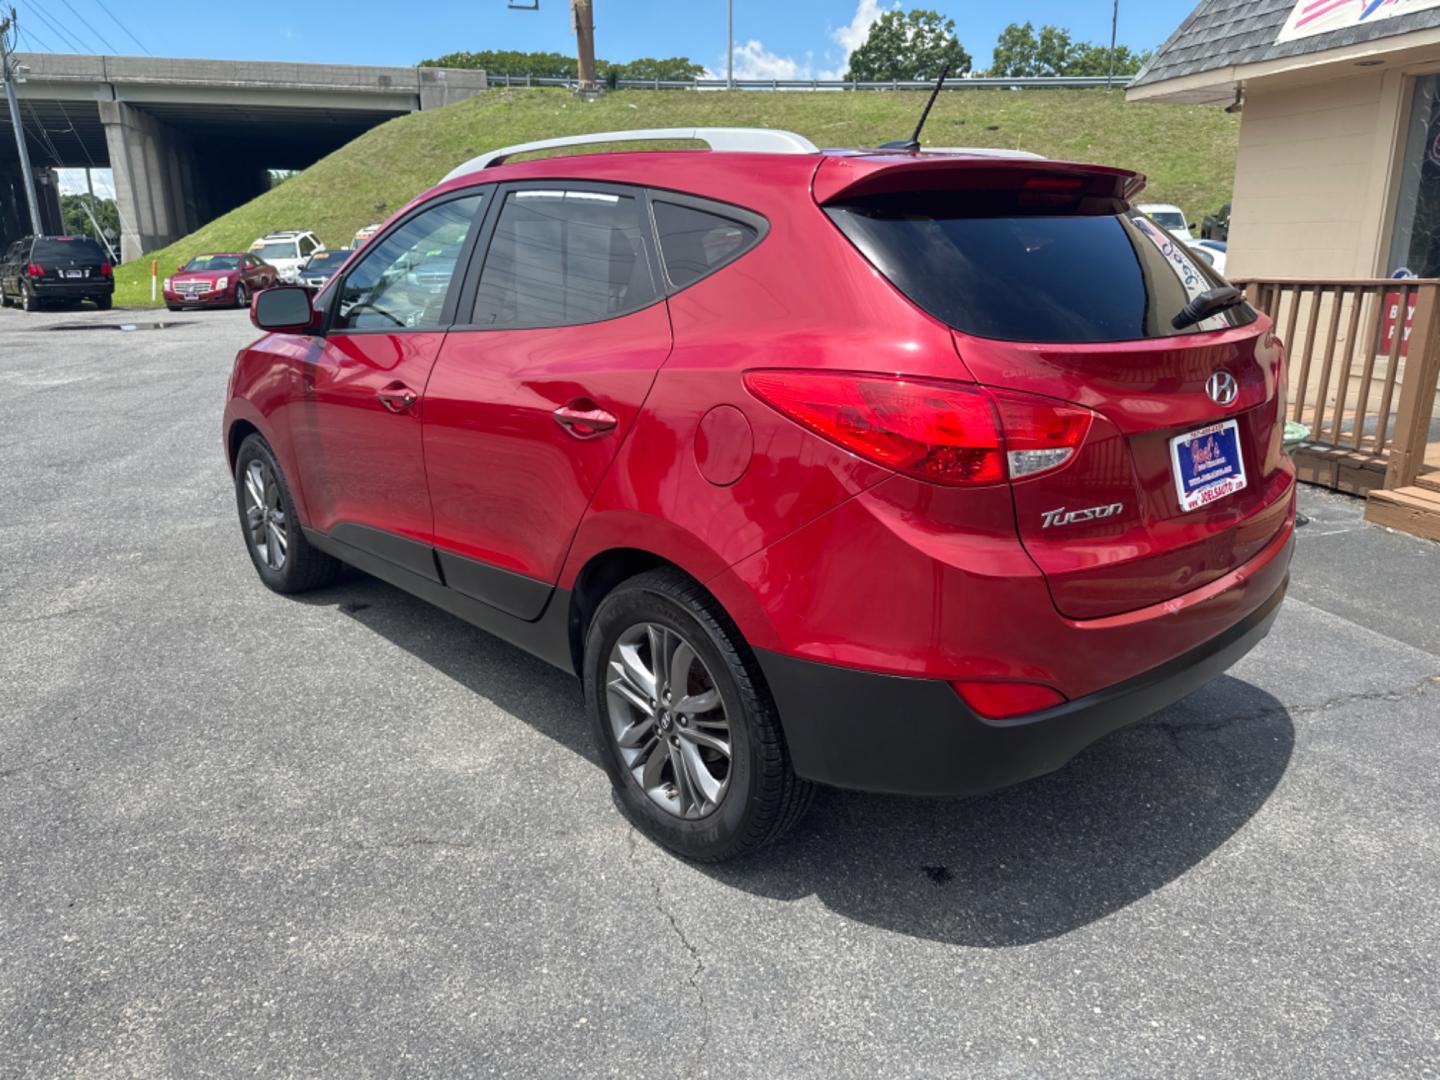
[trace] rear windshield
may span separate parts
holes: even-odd
[[[857,248],[905,295],[932,315],[961,332],[987,338],[1042,343],[1114,342],[1199,333],[1249,323],[1255,311],[1243,304],[1177,332],[1170,321],[1197,294],[1227,284],[1214,270],[1169,234],[1135,210],[1120,214],[1028,213],[1006,199],[1006,206],[956,193],[906,194],[872,198],[826,208],[829,215]]]
[[[37,262],[72,260],[79,262],[103,263],[106,258],[97,242],[87,238],[39,238],[34,241],[31,259]]]

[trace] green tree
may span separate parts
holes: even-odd
[[[494,74],[524,77],[574,79],[578,77],[578,65],[575,57],[553,52],[524,52],[505,50],[487,50],[476,52],[456,52],[420,62],[422,66],[482,69]],[[673,80],[694,79],[703,73],[704,67],[682,56],[669,58],[639,58],[625,63],[597,60],[597,76],[612,84],[619,79]]]
[[[1031,22],[1009,24],[1001,33],[995,46],[990,75],[1000,77],[1100,76],[1110,72],[1110,49],[1105,45],[1073,42],[1069,31],[1052,25],[1042,26],[1037,35]],[[1150,53],[1133,53],[1127,46],[1116,46],[1114,71],[1117,76],[1136,74]]]
[[[85,204],[89,202],[91,211],[110,244],[118,247],[120,236],[120,220],[114,199],[92,199],[89,194],[61,195],[61,207],[65,235],[95,237],[95,230],[85,210]]]
[[[972,59],[954,34],[955,22],[932,10],[916,9],[907,12],[887,11],[871,28],[863,44],[852,53],[845,78],[857,81],[930,80],[938,78],[943,67],[948,61],[951,77],[966,74],[971,70]]]

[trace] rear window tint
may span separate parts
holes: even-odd
[[[657,199],[652,203],[662,255],[670,282],[676,288],[684,288],[748,250],[758,240],[759,232],[752,226],[723,216]]]
[[[53,238],[41,238],[34,242],[31,258],[37,262],[68,260],[99,263],[105,261],[105,256],[98,244],[93,240],[86,238],[59,239]]]
[[[1028,214],[1015,205],[976,205],[961,192],[935,196],[887,196],[827,208],[827,213],[857,248],[905,295],[932,315],[961,332],[987,338],[1042,343],[1114,342],[1198,333],[1248,323],[1255,318],[1254,310],[1243,304],[1181,331],[1174,330],[1170,320],[1197,294],[1226,284],[1202,258],[1135,210],[1119,214]]]

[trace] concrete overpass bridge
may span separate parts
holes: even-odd
[[[305,168],[373,126],[405,113],[439,107],[486,89],[485,74],[481,71],[418,67],[384,67],[19,53],[15,61],[30,68],[27,81],[17,87],[30,159],[38,171],[48,167],[111,168],[122,227],[122,257],[127,260],[168,244],[267,189],[267,170]],[[0,108],[0,239],[29,231],[14,138],[7,112]],[[276,228],[304,224],[277,221]]]

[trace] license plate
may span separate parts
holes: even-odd
[[[1207,426],[1170,439],[1173,472],[1181,509],[1186,512],[1205,506],[1247,487],[1237,421],[1232,419]]]
[[[63,271],[64,277],[70,279],[77,279],[85,277],[85,271],[76,269],[77,270],[67,270]]]

